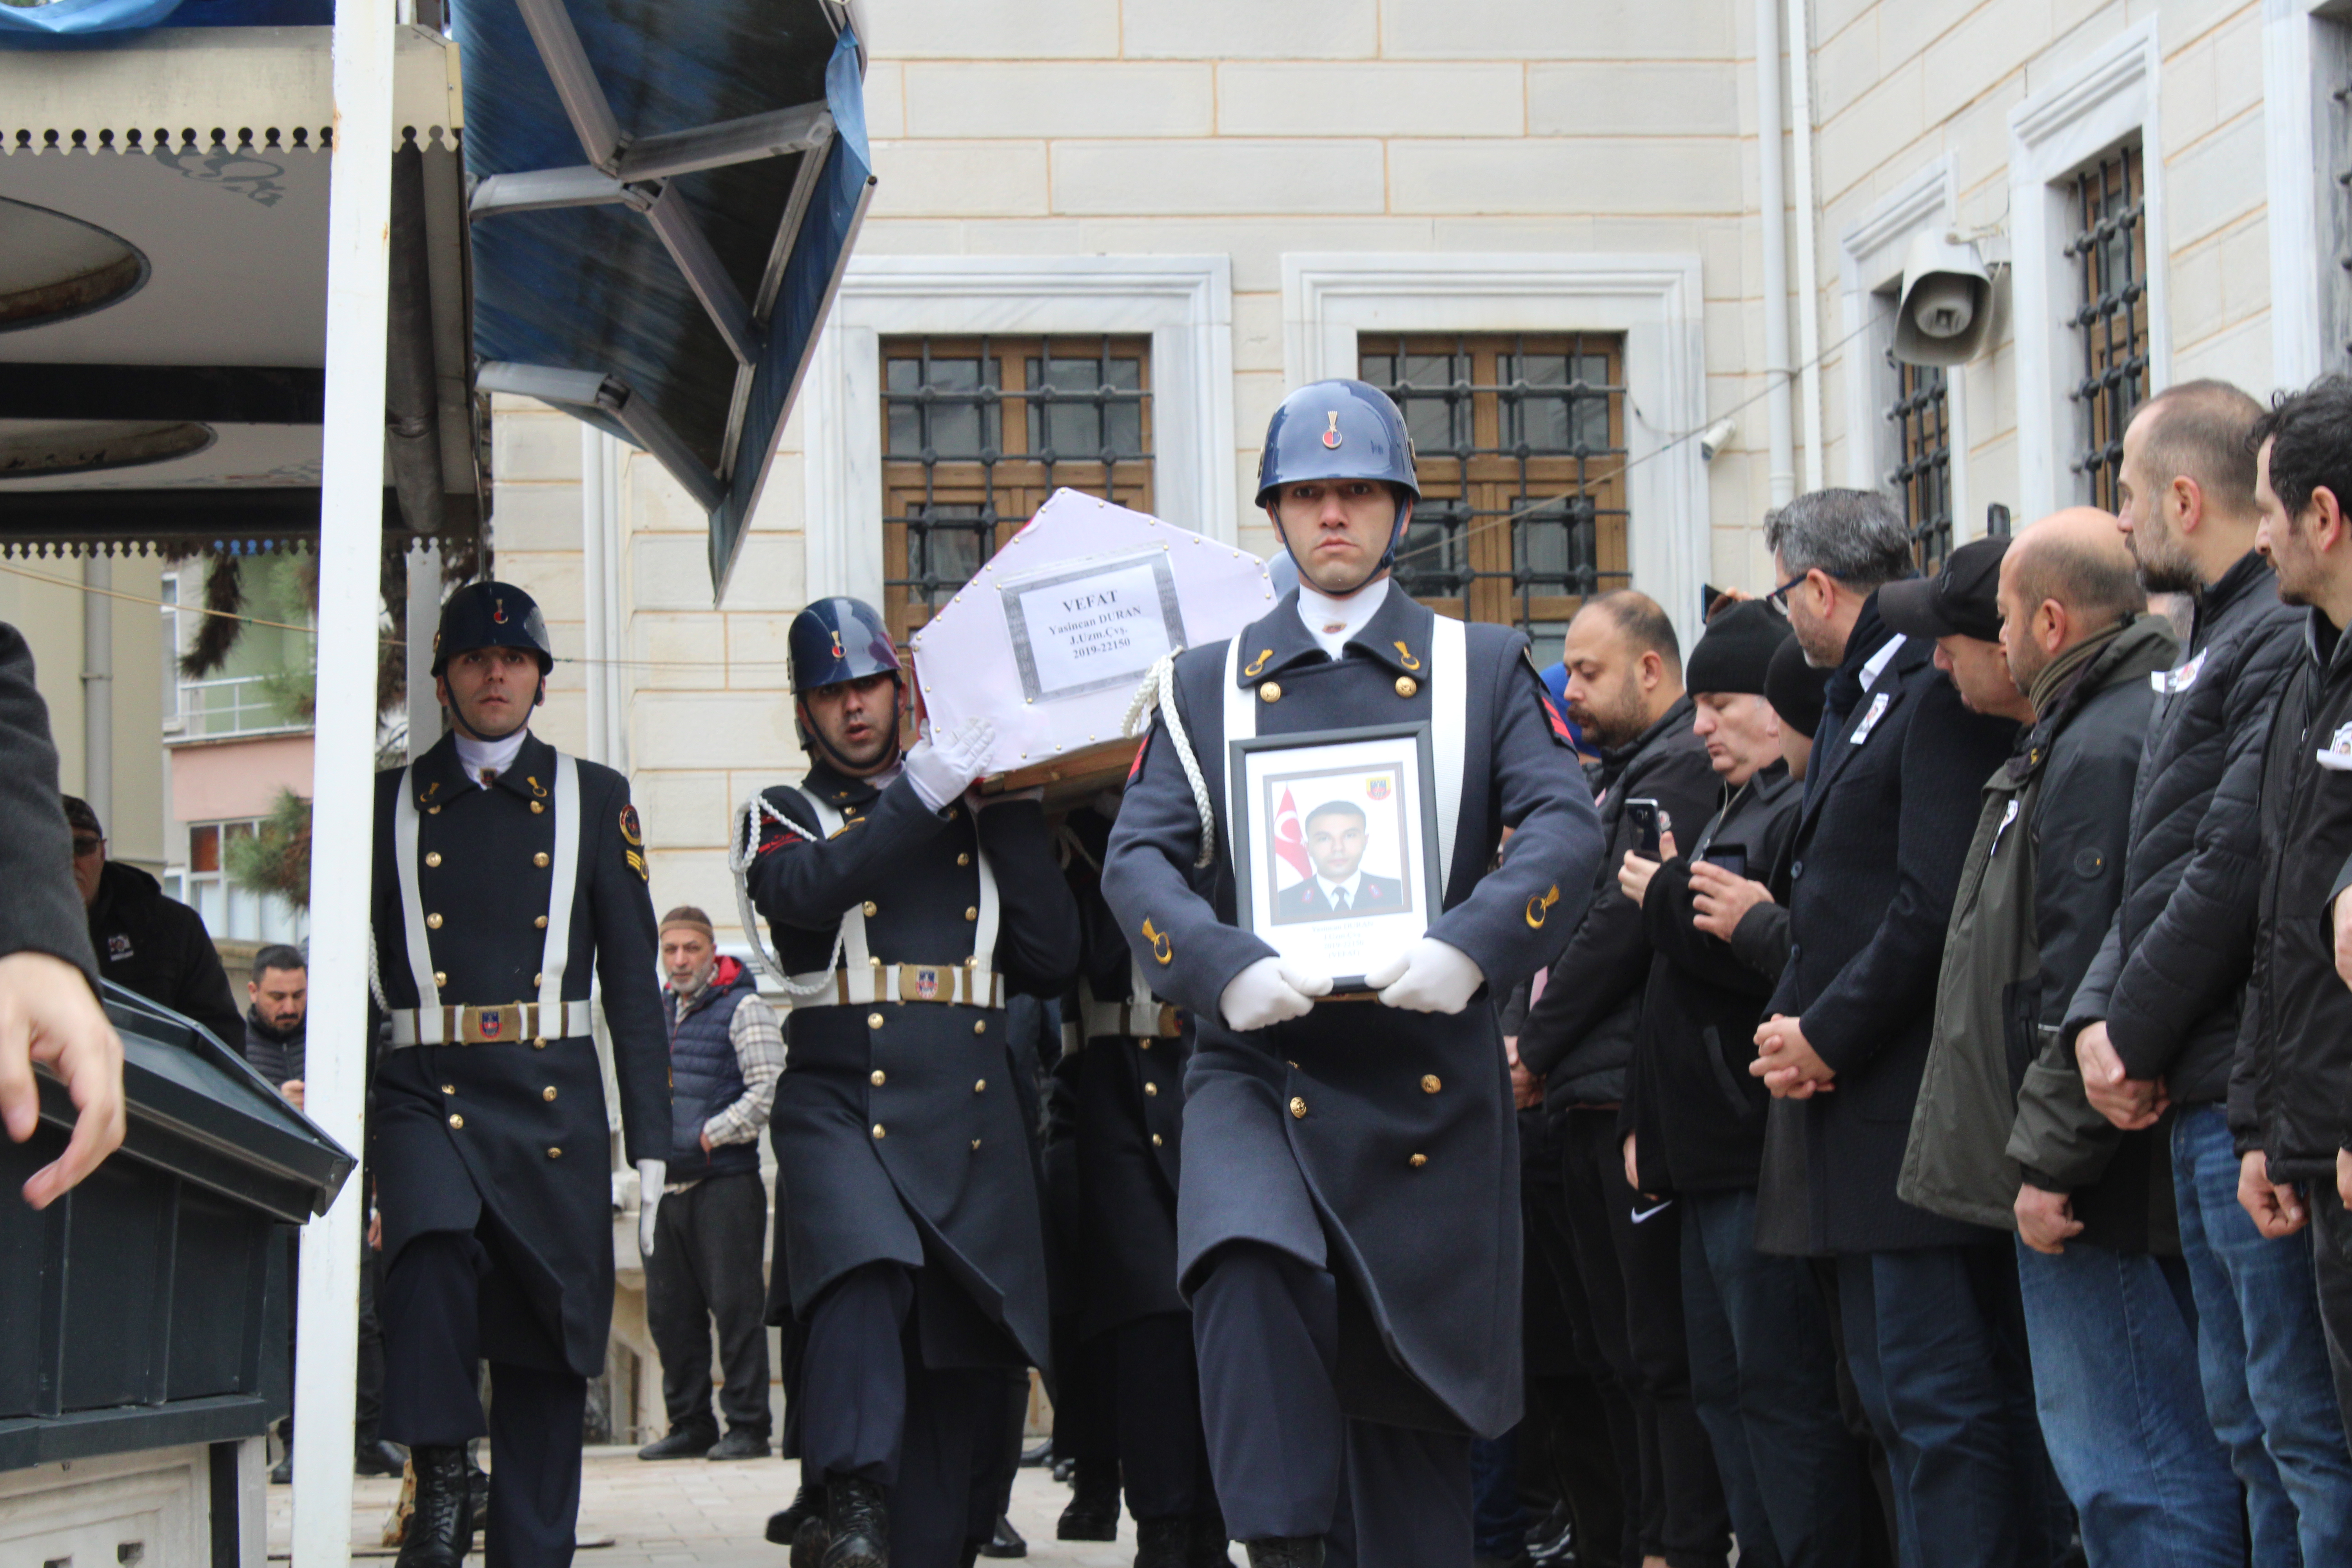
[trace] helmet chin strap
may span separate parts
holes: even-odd
[[[1297,555],[1280,521],[1277,507],[1270,506],[1266,509],[1275,530],[1299,572],[1301,583],[1331,598],[1345,599],[1364,589],[1392,569],[1398,546],[1408,525],[1413,504],[1410,499],[1399,503],[1395,521],[1387,547],[1380,559],[1365,576],[1353,584],[1343,589],[1328,589],[1314,582]]]
[[[795,694],[796,717],[804,740],[813,742],[816,749],[838,770],[851,777],[868,777],[885,771],[898,760],[901,752],[900,727],[906,704],[904,686],[899,675],[892,674],[895,695],[888,748],[880,759],[869,765],[859,765],[843,754],[825,739],[823,730],[806,713],[803,699]]]

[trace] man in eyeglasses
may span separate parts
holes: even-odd
[[[201,1025],[233,1051],[241,1051],[245,1035],[244,1020],[217,953],[199,914],[165,895],[154,877],[128,864],[108,860],[106,833],[90,805],[69,795],[61,798],[71,836],[73,877],[88,912],[89,933],[102,977],[180,1013]]]

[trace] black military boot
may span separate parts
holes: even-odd
[[[889,1537],[887,1510],[881,1486],[861,1478],[828,1478],[828,1544],[822,1559],[822,1568],[889,1568]]]
[[[803,1479],[789,1507],[770,1516],[765,1526],[765,1540],[793,1549],[789,1568],[819,1568],[824,1546],[825,1494],[822,1480]],[[807,1536],[810,1545],[803,1547],[803,1537]]]
[[[1132,1568],[1187,1568],[1192,1522],[1189,1515],[1138,1520],[1136,1533],[1137,1549]]]
[[[457,1446],[423,1446],[413,1447],[410,1461],[415,1479],[413,1510],[406,1524],[395,1568],[461,1568],[470,1545],[474,1525],[471,1493],[463,1447]]]
[[[1250,1541],[1244,1543],[1250,1568],[1322,1568],[1325,1559],[1323,1542],[1320,1537],[1305,1538],[1272,1538]]]
[[[1191,1516],[1188,1552],[1185,1562],[1188,1568],[1234,1568],[1227,1553],[1229,1534],[1221,1510],[1213,1502]]]
[[[1089,1459],[1076,1464],[1073,1479],[1074,1497],[1057,1521],[1056,1538],[1063,1541],[1108,1542],[1117,1540],[1120,1499],[1118,1474],[1114,1462]]]

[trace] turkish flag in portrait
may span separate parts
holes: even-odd
[[[1304,845],[1303,829],[1292,792],[1286,786],[1280,800],[1275,820],[1273,847],[1276,856],[1302,879],[1311,875],[1311,866]]]

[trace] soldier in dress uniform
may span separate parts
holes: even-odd
[[[639,822],[622,774],[559,752],[527,728],[552,661],[543,620],[531,598],[513,585],[488,581],[459,589],[444,605],[432,667],[451,730],[411,765],[380,773],[374,811],[373,925],[379,1003],[391,1014],[390,1046],[373,1077],[369,1160],[383,1225],[382,1316],[387,1371],[382,1434],[411,1447],[417,1488],[399,1568],[458,1568],[472,1536],[464,1445],[488,1431],[497,1468],[488,1522],[488,1561],[497,1568],[569,1564],[574,1546],[586,1382],[602,1372],[614,1289],[605,1096],[589,1016],[592,980],[601,982],[627,1144],[644,1192],[639,1240],[647,1250],[664,1167],[669,1128],[668,1047],[656,984],[656,935]],[[477,1394],[479,1362],[488,1361],[493,1395],[488,1422]]]
[[[982,722],[899,751],[907,695],[900,663],[880,616],[853,598],[813,604],[793,621],[787,642],[798,724],[814,764],[800,785],[772,787],[749,806],[747,892],[770,927],[793,1001],[788,1060],[770,1124],[779,1186],[775,1271],[801,1330],[799,1447],[804,1475],[826,1477],[826,1518],[802,1525],[793,1560],[829,1568],[945,1568],[970,1563],[994,1531],[1007,1371],[1050,1364],[1044,1234],[1027,1124],[1016,1092],[1004,1005],[1010,991],[1052,996],[1068,982],[1077,949],[1076,918],[1037,800],[969,794],[990,740]]]
[[[1520,1416],[1520,1232],[1516,1143],[1506,1059],[1488,994],[1549,963],[1576,923],[1601,843],[1567,734],[1515,630],[1441,619],[1394,587],[1388,574],[1417,493],[1406,426],[1393,402],[1364,383],[1331,380],[1294,392],[1276,413],[1264,446],[1258,494],[1299,569],[1301,586],[1234,639],[1175,658],[1171,701],[1147,737],[1110,841],[1103,889],[1156,992],[1192,1010],[1199,1038],[1187,1075],[1177,1261],[1193,1314],[1207,1436],[1219,1504],[1255,1568],[1343,1563],[1467,1568],[1474,1551],[1468,1439],[1505,1433]],[[1430,723],[1444,910],[1419,939],[1365,975],[1378,1000],[1325,1001],[1332,977],[1305,973],[1237,922],[1224,765],[1229,740],[1415,721]],[[1177,717],[1206,787],[1189,783]],[[1517,829],[1498,867],[1490,868],[1504,827]],[[1215,853],[1194,870],[1210,831]]]
[[[1080,911],[1082,957],[1076,989],[1066,1001],[1064,1032],[1075,1101],[1076,1272],[1072,1287],[1078,1335],[1108,1383],[1118,1469],[1137,1527],[1135,1568],[1221,1568],[1228,1560],[1202,1435],[1191,1312],[1177,1287],[1177,1205],[1183,1112],[1183,1073],[1192,1041],[1179,1011],[1156,998],[1100,889],[1100,869],[1118,804],[1115,795],[1073,811],[1065,824],[1066,871]],[[1117,1490],[1111,1491],[1109,1521],[1116,1523]]]

